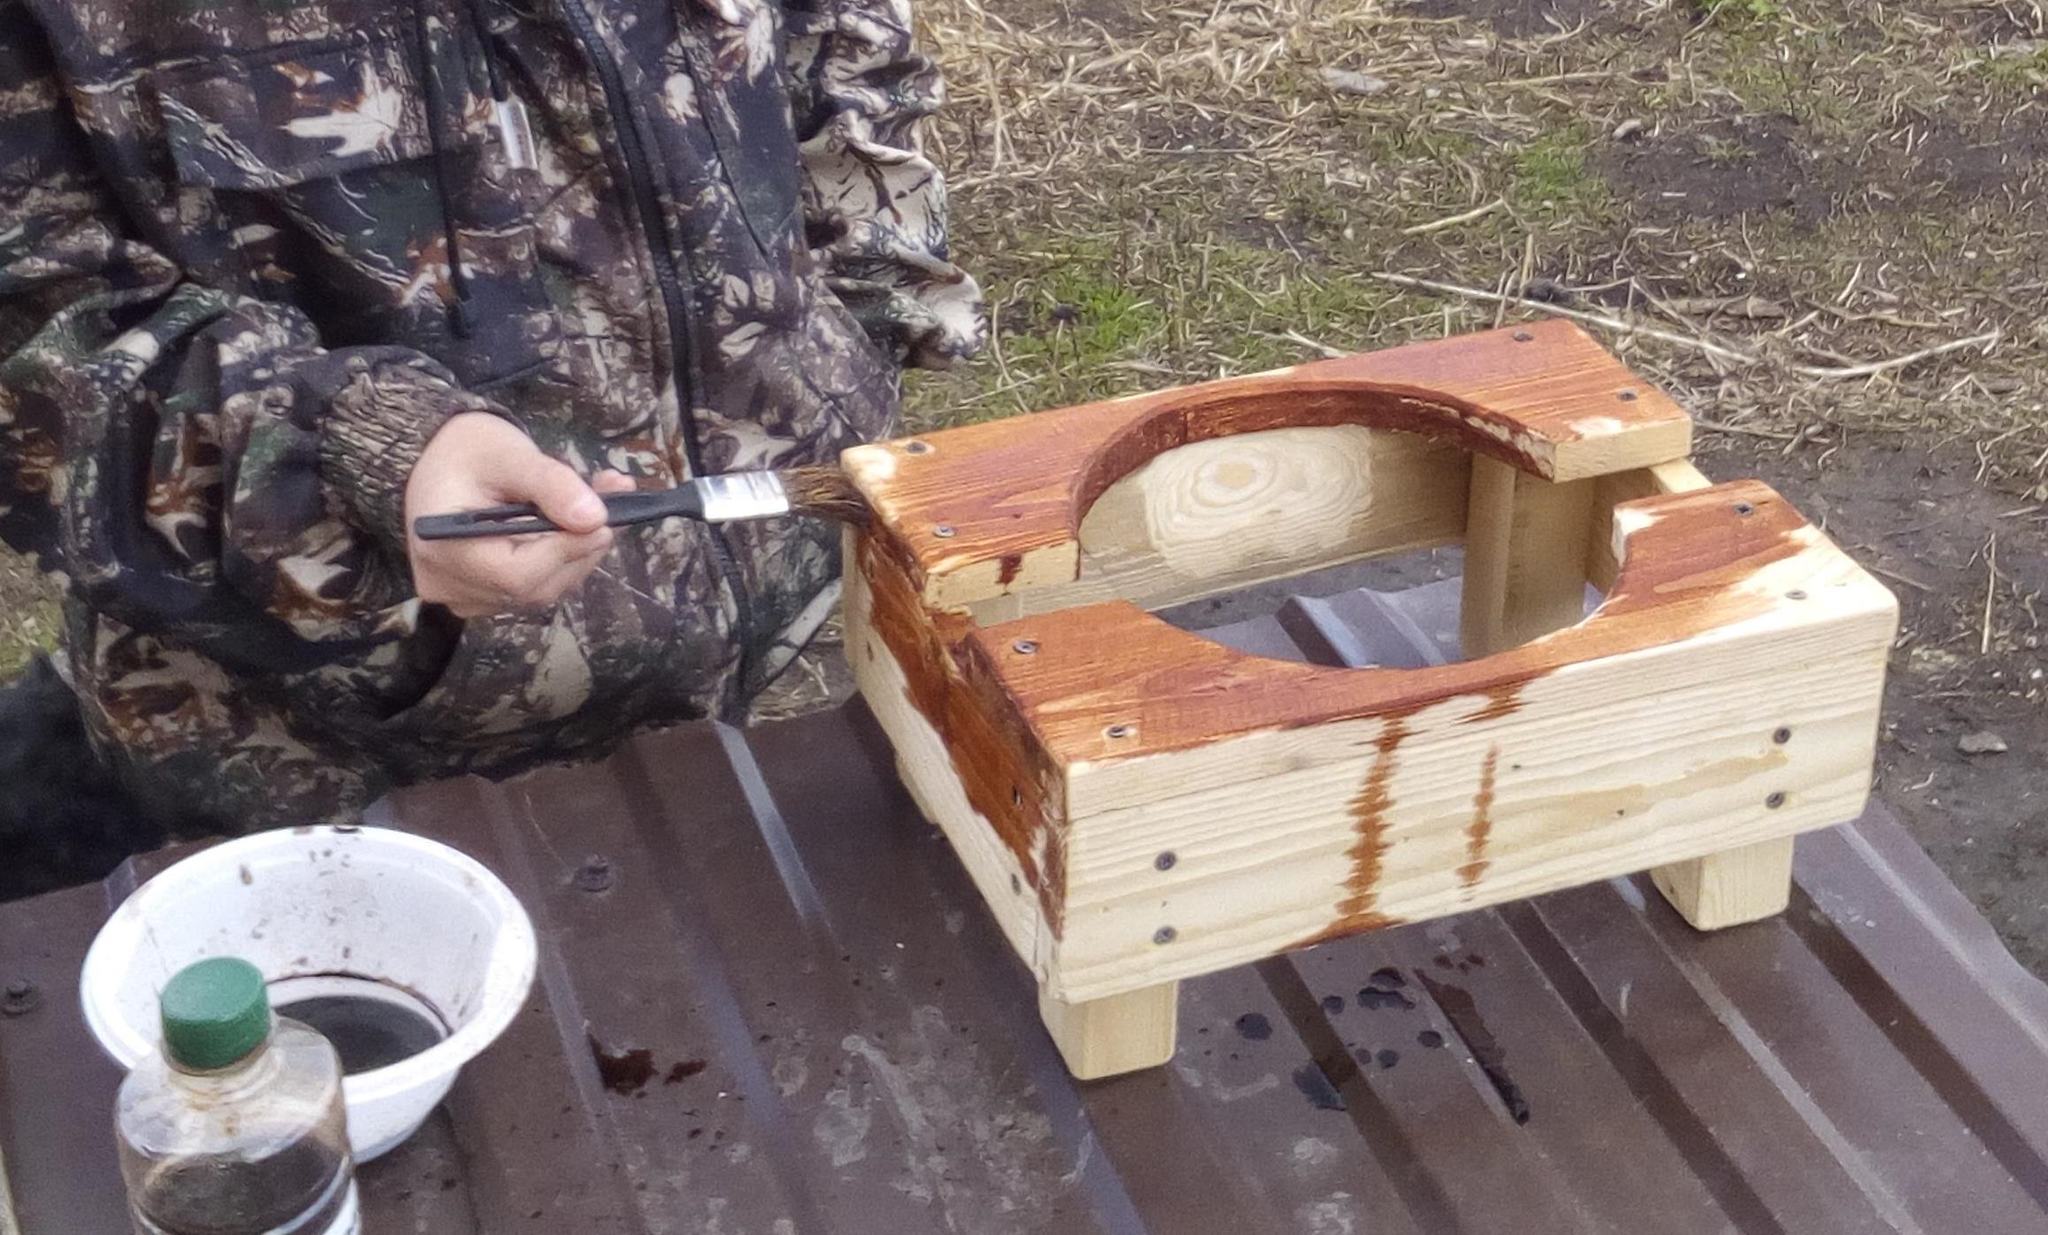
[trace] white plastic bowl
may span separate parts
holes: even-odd
[[[169,977],[190,962],[216,955],[240,955],[263,970],[277,1004],[324,994],[374,992],[429,1015],[449,1031],[441,1043],[397,1063],[344,1078],[350,1137],[357,1161],[371,1160],[408,1138],[449,1090],[460,1068],[500,1035],[525,1002],[535,974],[537,951],[531,920],[508,889],[480,863],[445,845],[398,831],[366,828],[307,827],[261,833],[217,845],[163,870],[126,900],[99,932],[84,962],[80,984],[85,1020],[102,1047],[126,1069],[158,1049],[158,997]]]

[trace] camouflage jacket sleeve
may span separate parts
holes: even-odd
[[[158,631],[171,624],[198,646],[229,637],[252,609],[280,621],[302,640],[353,640],[402,633],[417,616],[404,563],[401,502],[404,482],[426,439],[458,410],[492,410],[426,357],[402,347],[324,349],[305,315],[287,306],[197,284],[145,239],[107,190],[41,34],[17,0],[0,0],[0,537],[69,576],[95,607],[123,617],[147,609]]]
[[[908,364],[939,368],[978,350],[985,338],[984,304],[977,283],[948,257],[945,180],[924,151],[923,123],[943,102],[943,86],[934,62],[914,50],[909,0],[787,0],[788,74],[803,162],[806,223],[815,256],[825,265],[828,286],[850,307],[876,341]],[[740,7],[745,0],[711,0],[717,8]]]

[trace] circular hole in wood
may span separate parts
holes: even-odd
[[[1170,870],[1177,865],[1177,855],[1171,850],[1161,852],[1155,859],[1154,865],[1156,869],[1163,872]]]
[[[1533,334],[1526,330],[1516,330],[1512,336],[1513,341],[1520,343],[1525,343],[1533,340]]]
[[[1755,508],[1753,504],[1746,502],[1736,503],[1733,509],[1740,516],[1747,517],[1755,513]]]
[[[1153,942],[1157,945],[1163,945],[1173,942],[1177,935],[1175,928],[1169,925],[1158,928],[1153,935]]]
[[[1013,651],[1020,655],[1034,655],[1040,647],[1036,641],[1028,639],[1018,639],[1012,643]]]
[[[930,444],[921,440],[913,440],[903,445],[906,453],[919,455],[931,453],[933,448]]]
[[[1807,599],[1807,593],[1801,589],[1794,589],[1785,593],[1786,598],[1797,601]]]
[[[1774,744],[1783,745],[1790,742],[1792,735],[1792,730],[1788,727],[1780,727],[1773,732],[1772,739]]]
[[[1632,389],[1624,389],[1616,392],[1617,399],[1624,402],[1635,402],[1639,397],[1638,392]]]
[[[1495,646],[1469,650],[1461,646],[1460,542],[1468,532],[1473,455],[1457,443],[1399,430],[1340,424],[1295,426],[1210,438],[1163,451],[1108,486],[1084,512],[1078,528],[1080,583],[1069,606],[1115,595],[1133,600],[1169,624],[1262,657],[1337,667],[1425,668],[1513,647],[1548,631],[1504,628]],[[1582,615],[1600,604],[1616,570],[1609,525],[1590,538],[1601,551],[1560,558],[1546,609],[1556,612],[1570,583],[1583,587]]]
[[[950,524],[937,524],[932,529],[932,533],[936,538],[948,539],[956,535],[956,529]]]
[[[1766,807],[1773,810],[1781,808],[1787,800],[1786,794],[1782,791],[1773,791],[1765,800]]]
[[[1128,724],[1119,723],[1106,727],[1105,736],[1113,740],[1119,740],[1131,737],[1135,732],[1135,727]]]

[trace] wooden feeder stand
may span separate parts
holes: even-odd
[[[1688,416],[1571,324],[1512,328],[859,447],[843,460],[878,516],[847,544],[847,647],[856,677],[922,810],[949,838],[1010,942],[1038,980],[1041,1015],[1075,1076],[1095,1078],[1165,1063],[1174,1050],[1177,981],[1353,933],[1445,915],[1644,870],[1694,927],[1713,930],[1775,914],[1787,904],[1794,834],[1854,818],[1868,795],[1884,666],[1898,617],[1893,596],[1761,482],[1710,485],[1689,462]],[[1147,610],[1345,561],[1462,541],[1461,661],[1423,669],[1321,667],[1249,656],[1166,624]],[[1586,616],[1588,582],[1605,598]]]

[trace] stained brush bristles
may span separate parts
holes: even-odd
[[[820,517],[864,527],[872,517],[866,501],[843,471],[834,466],[814,466],[787,470],[778,473],[791,505],[792,513]]]

